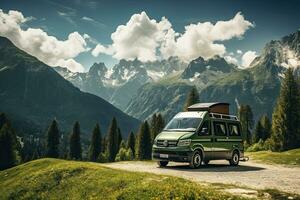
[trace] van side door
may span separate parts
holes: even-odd
[[[207,119],[203,122],[198,131],[198,133],[196,139],[194,139],[195,143],[197,143],[203,147],[204,151],[204,155],[205,159],[211,159],[212,155],[212,134],[211,125],[211,121]]]
[[[213,123],[213,133],[214,131],[213,138],[212,150],[213,152],[213,159],[228,159],[229,157],[231,148],[229,144],[228,146],[228,130],[226,122],[222,121],[214,120]]]

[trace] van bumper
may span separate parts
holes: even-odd
[[[153,149],[152,152],[152,158],[153,160],[162,161],[166,161],[183,162],[188,162],[191,160],[192,152],[190,149],[182,150],[170,150],[166,148],[167,149],[163,149],[157,148],[159,149]],[[167,154],[167,158],[165,157]],[[163,157],[161,156],[164,155]]]

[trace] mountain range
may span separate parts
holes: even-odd
[[[182,109],[185,98],[188,92],[188,89],[178,93],[178,89],[184,87],[188,88],[194,85],[198,88],[201,102],[227,102],[231,104],[231,113],[236,114],[240,104],[249,104],[252,108],[254,115],[256,119],[266,113],[270,118],[280,89],[280,83],[282,79],[284,71],[289,67],[293,68],[295,73],[299,74],[300,68],[300,31],[296,32],[284,37],[280,40],[272,41],[266,44],[260,56],[256,57],[251,64],[249,68],[241,69],[233,65],[226,62],[224,58],[216,57],[206,60],[201,57],[191,62],[181,75],[156,82],[150,85],[144,86],[136,96],[132,98],[130,105],[125,111],[129,114],[140,119],[145,119],[154,112],[161,111],[165,116],[168,121],[174,114]],[[151,103],[155,105],[166,105],[160,111],[153,108],[149,104],[149,99],[156,99],[156,101]],[[169,92],[162,99],[160,92],[154,92],[164,90]],[[174,101],[177,105],[174,111]]]
[[[90,132],[97,122],[99,123],[102,131],[105,133],[112,118],[116,117],[119,126],[125,137],[131,131],[136,129],[139,123],[138,120],[125,114],[121,111],[103,99],[95,95],[81,91],[76,87],[57,73],[53,68],[41,62],[37,59],[14,46],[7,38],[0,37],[0,112],[5,112],[12,121],[19,133],[23,132],[33,134],[44,134],[45,130],[53,119],[57,119],[60,129],[65,132],[69,132],[72,128],[73,123],[78,120],[84,133]],[[75,81],[80,81],[80,77]]]
[[[61,73],[65,78],[81,89],[100,96],[104,98],[128,114],[141,120],[147,119],[151,115],[156,112],[161,112],[167,120],[182,109],[187,94],[193,85],[199,89],[200,101],[205,102],[216,101],[229,102],[231,105],[231,113],[236,114],[239,104],[249,104],[252,108],[256,118],[263,114],[267,114],[270,117],[278,95],[281,81],[284,71],[289,67],[295,68],[295,73],[299,73],[300,59],[300,30],[278,40],[271,41],[266,44],[261,54],[253,60],[249,68],[243,69],[233,64],[227,62],[224,58],[217,56],[206,60],[200,57],[187,64],[179,61],[179,59],[175,57],[165,60],[153,62],[143,63],[137,60],[131,61],[122,60],[116,65],[110,69],[105,68],[103,63],[95,64],[91,67],[89,72],[84,74],[78,73],[74,76],[76,81],[82,75],[84,78],[84,84],[80,85],[75,81]],[[94,77],[89,75],[95,66],[101,66]]]
[[[132,96],[136,95],[138,89],[146,83],[155,82],[168,75],[183,70],[186,66],[186,64],[182,62],[176,57],[172,57],[167,60],[148,62],[142,62],[136,59],[135,60],[129,61],[123,59],[117,64],[111,68],[107,68],[104,63],[94,63],[86,73],[74,73],[62,67],[55,67],[55,70],[66,79],[82,90],[99,96],[103,98],[122,110],[125,110]]]

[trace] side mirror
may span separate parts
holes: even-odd
[[[202,127],[201,132],[200,130],[200,135],[207,135],[208,133],[208,128],[206,127]]]

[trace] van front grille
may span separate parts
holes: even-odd
[[[175,147],[177,144],[177,140],[157,140],[157,146],[162,147]]]

